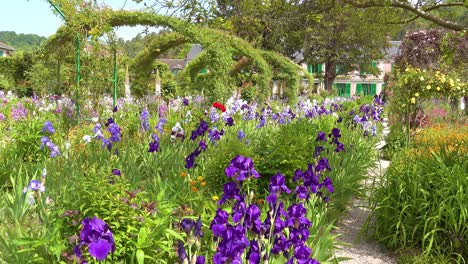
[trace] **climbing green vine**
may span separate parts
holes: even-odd
[[[293,62],[279,54],[254,48],[251,44],[242,39],[219,30],[199,26],[185,22],[176,18],[140,11],[117,11],[106,8],[92,8],[91,6],[75,5],[75,9],[66,1],[59,1],[69,18],[64,26],[50,39],[48,43],[56,43],[61,40],[66,41],[73,39],[73,32],[79,32],[84,35],[95,37],[111,32],[116,27],[137,25],[166,27],[174,32],[158,36],[142,51],[135,58],[130,64],[134,70],[150,73],[154,61],[158,55],[167,50],[176,46],[187,43],[197,43],[203,46],[204,51],[193,60],[188,63],[178,78],[184,91],[201,92],[206,96],[213,100],[227,99],[247,78],[255,89],[255,96],[258,100],[262,101],[270,96],[270,84],[276,80],[285,82],[284,95],[290,100],[295,100],[300,84],[301,74],[310,80],[311,76]],[[199,70],[204,68],[208,70],[206,74],[200,74]],[[238,64],[239,59],[243,59],[247,63]]]

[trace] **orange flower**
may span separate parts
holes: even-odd
[[[191,180],[190,183],[192,186],[196,185],[196,181],[195,180]]]
[[[187,173],[185,172],[181,172],[180,175],[182,177],[186,177],[187,175]]]
[[[199,184],[204,187],[205,185],[206,187],[206,181],[204,181]]]
[[[196,193],[198,190],[196,187],[193,187],[191,188],[192,192]]]

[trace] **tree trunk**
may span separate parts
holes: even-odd
[[[333,88],[333,84],[334,80],[336,77],[335,66],[336,68],[336,62],[332,61],[326,61],[325,64],[325,72],[324,79],[325,89],[330,92],[331,92]]]

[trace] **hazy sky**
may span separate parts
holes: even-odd
[[[33,34],[48,37],[56,32],[56,31],[63,23],[62,19],[53,13],[53,9],[46,0],[0,0],[0,31],[14,31],[18,33]],[[104,3],[115,9],[120,9],[126,1],[125,9],[129,10],[142,8],[143,4],[137,4],[131,0],[101,0],[97,3]],[[143,30],[143,27],[123,27],[117,30],[117,35],[127,40],[130,39]]]

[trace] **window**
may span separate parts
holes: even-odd
[[[0,50],[0,57],[3,57],[4,51],[2,50]]]
[[[313,74],[314,73],[322,73],[322,64],[307,64],[307,68],[309,73]]]
[[[351,84],[349,83],[336,83],[335,86],[339,96],[344,97],[350,97]]]
[[[367,96],[368,95],[375,95],[376,93],[376,84],[365,83],[361,83],[356,85],[356,94],[359,95]]]

